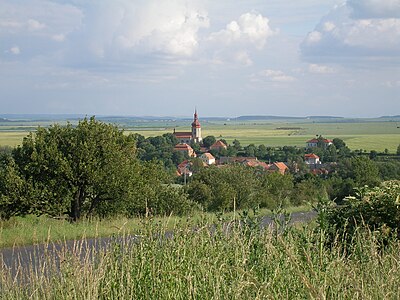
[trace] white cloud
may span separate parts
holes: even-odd
[[[335,73],[335,69],[324,65],[312,64],[310,64],[308,68],[308,70],[310,73],[321,74],[330,74]]]
[[[19,55],[21,52],[20,48],[18,46],[14,46],[9,50],[12,54],[17,55]]]
[[[309,33],[306,39],[306,42],[309,44],[316,44],[321,41],[322,37],[322,33],[317,31],[311,31],[313,32]]]
[[[236,61],[240,64],[245,66],[249,66],[253,64],[253,62],[246,51],[241,51],[237,53],[236,52],[234,57]]]
[[[34,19],[29,19],[27,23],[28,30],[33,31],[44,29],[46,26],[45,24],[41,23],[38,21]]]
[[[236,44],[247,44],[249,43],[254,46],[258,49],[262,49],[265,45],[268,38],[276,34],[276,32],[270,28],[268,18],[264,17],[260,14],[250,13],[246,13],[241,15],[237,21],[232,21],[227,25],[225,29],[211,34],[210,40],[220,43],[226,46],[230,46]]]
[[[11,20],[4,20],[0,21],[0,28],[7,29],[19,29],[23,27],[25,25],[22,23],[17,21]]]
[[[61,42],[65,41],[65,35],[63,34],[56,34],[52,36],[52,38],[54,41]]]
[[[312,32],[310,32],[304,40],[301,46],[302,53],[309,59],[324,57],[328,59],[333,59],[336,57],[353,57],[353,59],[361,59],[364,57],[396,57],[400,56],[400,1],[384,0],[348,0],[345,4],[338,6],[325,16]]]
[[[95,3],[89,9],[83,22],[85,29],[81,37],[89,51],[100,59],[110,58],[115,60],[124,59],[132,53],[141,54],[155,53],[176,56],[190,57],[197,50],[199,43],[198,31],[202,28],[207,28],[209,24],[208,16],[202,8],[187,0],[156,1],[156,0],[141,1],[117,0],[119,1]]]
[[[336,25],[332,22],[325,22],[323,25],[323,30],[328,32],[333,31],[336,27]]]
[[[292,82],[296,80],[296,78],[292,76],[285,74],[283,71],[279,70],[265,69],[252,76],[252,80],[253,82],[262,81],[267,81],[285,83]]]
[[[236,20],[230,22],[221,30],[212,32],[206,39],[202,41],[202,47],[208,55],[212,57],[212,61],[213,63],[234,65],[249,66],[253,65],[252,57],[255,51],[261,51],[265,46],[269,37],[270,37],[278,33],[269,26],[269,20],[260,14],[252,13],[244,13]]]

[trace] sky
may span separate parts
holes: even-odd
[[[323,115],[353,117],[371,117],[400,114],[400,0],[201,0],[0,0],[0,112],[4,114],[68,114],[158,116],[190,116],[196,107],[200,116],[276,115],[285,116],[308,116]]]

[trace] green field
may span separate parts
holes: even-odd
[[[288,121],[288,122],[277,121],[235,122],[230,121],[222,122],[217,122],[206,121],[202,122],[202,132],[203,136],[212,135],[216,137],[226,139],[229,143],[238,138],[242,145],[253,144],[263,144],[267,146],[305,146],[306,141],[320,134],[327,138],[342,138],[352,150],[361,149],[368,151],[372,150],[381,151],[388,149],[390,153],[395,153],[400,141],[400,122],[368,122],[361,120],[353,122],[321,123]],[[161,135],[165,133],[172,133],[174,128],[178,131],[190,131],[190,120],[186,121],[172,122],[151,121],[132,124],[125,121],[123,122],[114,122],[119,126],[127,131],[141,134],[147,137]],[[0,124],[0,146],[8,145],[13,146],[20,144],[23,138],[28,132],[33,130],[33,124],[9,125],[4,125]],[[47,121],[42,123],[35,123],[38,125],[48,126],[49,122]]]
[[[203,124],[202,133],[203,137],[210,135],[225,139],[230,142],[237,138],[242,145],[253,144],[263,144],[267,146],[295,146],[304,147],[306,141],[320,134],[327,138],[342,138],[352,150],[361,149],[369,151],[371,150],[382,151],[388,149],[390,153],[395,153],[400,141],[400,129],[397,123],[393,122],[370,122],[348,123],[284,123],[280,122],[272,123],[263,122],[251,123],[239,123],[230,122],[226,123],[207,123]],[[158,130],[132,130],[131,132],[139,133],[145,136],[154,136],[172,132],[172,128],[168,129],[164,129]],[[176,128],[177,131],[188,131],[190,124],[185,127],[181,126]]]

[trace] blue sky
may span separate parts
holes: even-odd
[[[196,105],[201,116],[274,115],[300,116],[319,115],[332,115],[350,117],[367,117],[400,114],[400,0],[262,0],[237,1],[233,0],[115,0],[111,1],[71,0],[0,0],[0,101],[2,113],[71,113],[105,115],[127,115],[190,116]]]

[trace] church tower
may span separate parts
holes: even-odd
[[[199,120],[198,121],[197,109],[195,109],[194,118],[194,120],[191,125],[192,125],[192,140],[197,143],[201,142],[202,141],[201,130],[201,126]]]

